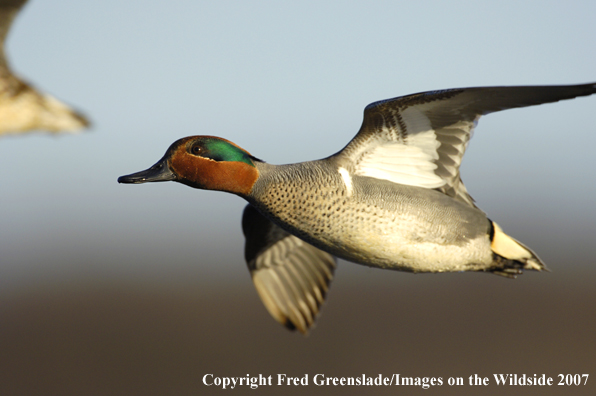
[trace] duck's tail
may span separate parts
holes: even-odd
[[[493,266],[487,270],[497,275],[514,278],[525,270],[548,271],[545,265],[533,251],[524,245],[503,232],[497,223],[491,221],[492,226],[491,241],[491,247],[494,257]]]

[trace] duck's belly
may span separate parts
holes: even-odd
[[[419,217],[414,216],[389,214],[376,222],[364,224],[354,230],[342,230],[337,238],[335,234],[330,238],[325,237],[310,239],[308,234],[305,238],[318,247],[342,258],[366,265],[416,272],[432,272],[461,271],[485,268],[492,262],[492,254],[487,233],[468,236],[455,234],[451,225],[428,223]]]
[[[416,272],[435,272],[476,270],[488,267],[493,260],[488,233],[489,223],[483,212],[466,204],[461,203],[439,192],[411,186],[404,186],[365,177],[353,177],[352,189],[348,192],[341,180],[320,185],[308,193],[304,192],[305,187],[296,182],[270,185],[266,193],[260,198],[259,203],[250,202],[284,229],[314,245],[340,258],[366,265]]]

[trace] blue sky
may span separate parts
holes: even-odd
[[[342,148],[358,131],[364,107],[372,101],[428,90],[472,86],[582,83],[596,81],[596,3],[587,1],[411,2],[383,1],[350,2],[196,1],[115,1],[87,2],[65,1],[31,1],[17,18],[8,38],[7,49],[13,68],[29,82],[84,111],[94,123],[92,129],[78,136],[35,134],[0,138],[1,180],[0,286],[7,288],[77,276],[136,277],[141,273],[159,276],[196,271],[219,282],[233,277],[248,281],[243,262],[240,217],[244,202],[235,196],[191,189],[174,183],[134,186],[116,184],[116,177],[152,166],[176,138],[197,134],[218,135],[233,141],[258,157],[275,164],[322,158]],[[481,119],[462,166],[463,180],[482,208],[507,231],[536,250],[549,266],[565,271],[592,264],[586,261],[562,262],[567,253],[585,249],[594,241],[596,161],[594,161],[596,96],[543,106],[502,112]]]

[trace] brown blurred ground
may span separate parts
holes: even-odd
[[[486,274],[415,275],[370,269],[342,262],[317,327],[306,337],[287,331],[267,316],[247,275],[245,281],[232,280],[227,287],[207,286],[209,280],[170,282],[125,282],[82,280],[5,294],[0,302],[0,395],[179,395],[222,394],[221,388],[203,386],[202,375],[213,372],[214,376],[278,375],[301,376],[309,373],[310,387],[261,387],[255,390],[245,387],[225,391],[237,394],[331,394],[424,394],[593,395],[596,389],[596,296],[593,271],[530,273],[513,281]],[[450,387],[445,384],[449,376],[467,377],[475,373],[492,378],[492,373],[543,374],[590,374],[587,386],[570,387]],[[444,386],[424,390],[412,387],[319,387],[312,385],[312,376],[319,373],[331,376],[389,375],[443,377]]]

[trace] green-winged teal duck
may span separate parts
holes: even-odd
[[[482,115],[506,109],[542,104],[596,93],[596,83],[584,85],[468,88],[425,92],[372,103],[365,108],[363,122],[359,132],[342,150],[324,159],[294,164],[274,165],[263,162],[228,140],[211,136],[190,136],[174,142],[161,160],[149,169],[119,178],[120,183],[175,181],[197,188],[231,192],[249,201],[242,218],[242,226],[246,239],[245,256],[258,293],[271,315],[282,324],[305,333],[312,325],[324,299],[335,268],[335,257],[368,266],[412,272],[482,271],[513,278],[524,270],[544,270],[545,266],[533,251],[506,234],[475,205],[460,178],[459,166],[476,123]]]

